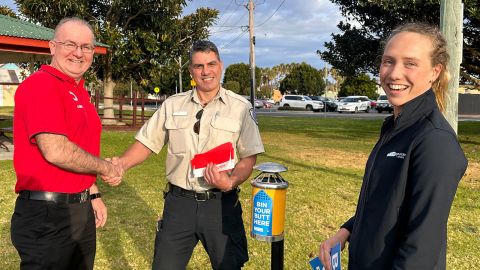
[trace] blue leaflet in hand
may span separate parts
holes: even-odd
[[[341,270],[341,263],[340,258],[341,248],[340,243],[338,243],[331,249],[330,254],[331,258],[332,270]],[[316,257],[308,262],[310,263],[310,264],[313,270],[323,270],[325,269],[322,264],[318,257]]]

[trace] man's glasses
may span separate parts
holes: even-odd
[[[68,41],[67,42],[55,41],[54,42],[62,45],[64,49],[71,52],[72,51],[76,51],[78,47],[79,48],[80,48],[83,53],[90,54],[94,52],[95,48],[95,46],[90,44],[78,45],[76,43]]]
[[[193,127],[193,131],[197,134],[199,134],[200,128],[200,121],[203,114],[203,109],[201,109],[201,110],[197,112],[195,118],[196,116],[197,121],[194,125]]]

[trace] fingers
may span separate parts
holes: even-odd
[[[325,268],[327,270],[331,270],[331,258],[330,253],[332,246],[332,238],[328,238],[328,239],[321,243],[319,252],[319,256],[318,256],[321,262]]]
[[[96,228],[102,227],[106,224],[107,218],[107,209],[101,198],[97,198],[97,199],[92,200],[92,207],[94,212],[95,218],[95,222]]]
[[[103,181],[111,186],[116,186],[120,184],[124,173],[124,169],[122,165],[121,161],[118,157],[114,157],[112,158],[106,158],[105,160],[109,162],[107,166],[108,166],[108,172],[106,175],[102,175],[101,178]]]
[[[206,167],[204,174],[204,179],[208,184],[217,188],[221,190],[227,190],[231,189],[231,182],[227,173],[223,172],[219,172],[218,169],[215,164],[211,163],[208,163]]]
[[[95,220],[96,226],[97,228],[102,227],[106,224],[107,218],[107,213],[106,211],[103,213],[99,213],[101,214],[96,215],[96,222]]]

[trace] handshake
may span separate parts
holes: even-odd
[[[114,157],[112,158],[106,158],[104,163],[105,167],[100,176],[101,177],[103,181],[111,186],[116,186],[120,184],[123,176],[126,171],[126,169],[121,161],[119,157]]]

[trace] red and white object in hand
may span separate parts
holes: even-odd
[[[231,142],[229,142],[218,146],[206,152],[195,155],[191,161],[191,165],[194,177],[203,177],[206,166],[210,163],[214,163],[217,167],[219,171],[226,171],[234,168],[235,154],[233,146]]]

